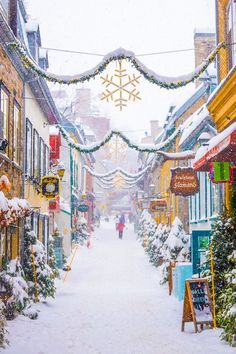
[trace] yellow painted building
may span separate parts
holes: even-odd
[[[217,43],[223,42],[227,43],[226,49],[222,48],[218,56],[218,73],[219,85],[210,98],[207,105],[219,133],[223,131],[236,121],[236,88],[235,84],[236,80],[236,46],[231,44],[236,43],[236,3],[232,0],[218,0],[216,3],[217,33]],[[231,186],[227,184],[226,187],[226,204],[229,208],[232,191]],[[225,156],[225,161],[227,161],[227,156]]]
[[[176,216],[183,222],[184,227],[187,233],[189,226],[189,198],[176,196],[170,192],[171,168],[181,166],[187,166],[187,161],[181,161],[181,162],[162,159],[160,162],[156,162],[152,172],[152,179],[155,186],[155,193],[159,193],[160,198],[166,198],[166,209],[159,210],[156,215],[156,221],[165,224],[171,224]],[[188,98],[172,110],[168,115],[164,128],[164,133],[163,137],[164,141],[168,137],[195,112],[205,103],[211,91],[211,83],[204,83],[199,86],[190,94]],[[179,137],[178,135],[165,151],[170,152],[176,152],[180,151],[179,146]]]

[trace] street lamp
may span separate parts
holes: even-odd
[[[57,167],[57,173],[61,180],[64,176],[65,171],[65,167],[63,163],[64,162],[60,162]]]

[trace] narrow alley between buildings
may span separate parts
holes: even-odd
[[[166,286],[161,286],[159,271],[149,263],[145,254],[133,231],[133,225],[128,225],[124,233],[124,238],[120,240],[115,229],[114,222],[103,222],[100,228],[94,233],[91,248],[84,247],[79,249],[73,261],[72,268],[65,282],[58,281],[56,298],[40,304],[35,305],[39,310],[39,318],[35,321],[21,315],[15,320],[8,323],[10,345],[3,354],[149,354],[192,354],[193,350],[205,354],[228,354],[235,353],[235,349],[231,348],[224,342],[220,342],[218,330],[205,330],[201,333],[195,334],[192,323],[186,326],[186,331],[181,333],[182,303],[169,296]]]

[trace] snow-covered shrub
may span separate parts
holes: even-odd
[[[155,221],[147,210],[144,210],[141,215],[139,220],[138,231],[138,237],[145,247],[148,246],[149,241],[153,242],[152,241],[157,228],[157,224],[156,221]]]
[[[90,238],[90,234],[87,229],[87,221],[84,217],[80,216],[78,219],[77,224],[76,241],[78,244],[83,245],[85,244],[85,240],[86,241]]]
[[[188,237],[185,233],[182,222],[176,216],[172,224],[171,229],[167,226],[163,227],[162,244],[160,251],[160,253],[163,259],[163,264],[161,268],[161,276],[162,278],[160,283],[163,284],[168,281],[168,270],[169,262],[172,261],[184,262],[189,260],[189,254]]]
[[[6,296],[4,312],[7,319],[11,319],[15,318],[17,314],[21,312],[26,306],[29,302],[28,291],[28,286],[24,278],[24,273],[18,259],[10,261],[7,265],[6,269],[0,273],[0,283],[1,291],[6,292]]]
[[[27,317],[31,319],[37,319],[38,317],[38,313],[39,311],[32,306],[30,305],[22,311],[22,314]]]
[[[165,261],[169,262],[171,260],[183,261],[187,260],[188,256],[189,253],[187,244],[188,242],[188,237],[185,233],[182,223],[178,217],[175,217],[175,218],[172,224],[171,229],[167,238],[165,242],[164,251],[164,253]]]
[[[165,231],[167,230],[166,226],[161,225],[163,224],[158,224],[152,241],[150,242],[149,243],[147,250],[148,256],[149,254],[150,262],[156,267],[161,265],[163,261],[163,245],[166,238]]]
[[[219,311],[218,318],[220,322],[224,329],[221,338],[229,342],[231,346],[236,346],[236,269],[234,269],[225,275],[228,283],[228,285],[223,294],[221,294],[220,299],[223,304],[223,311]],[[236,261],[235,264],[236,266]]]
[[[6,326],[6,319],[4,313],[4,308],[5,308],[4,304],[0,302],[0,348],[5,348],[7,344],[9,344],[7,339],[6,338],[7,333]]]
[[[29,288],[28,293],[31,299],[35,301],[38,293],[39,300],[41,298],[54,297],[56,289],[54,282],[54,275],[52,270],[47,263],[47,259],[45,250],[43,245],[36,237],[35,233],[31,229],[30,225],[26,224],[25,226],[24,245],[24,255],[23,266],[25,274],[25,278],[27,282]],[[36,274],[36,280],[35,277],[35,272]]]
[[[59,271],[57,267],[56,260],[56,258],[54,248],[54,240],[52,236],[49,237],[48,255],[48,264],[52,271],[54,279],[59,277]]]
[[[236,251],[235,247],[236,233],[236,216],[226,210],[220,216],[213,226],[212,233],[212,241],[211,239],[214,265],[216,300],[217,324],[223,328],[222,338],[228,342],[233,346],[236,346]],[[211,256],[209,252],[206,267],[209,270],[205,272],[204,276],[208,276],[211,287],[211,275],[210,268]]]

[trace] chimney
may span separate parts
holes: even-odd
[[[151,132],[151,136],[154,140],[158,134],[162,131],[162,129],[159,125],[159,120],[151,120],[150,123]]]
[[[214,31],[213,30],[205,29],[195,29],[194,34],[194,44],[195,64],[195,68],[201,64],[208,56],[212,51],[215,47],[216,43],[216,36]],[[199,86],[200,83],[198,79],[196,82],[196,86]]]
[[[15,36],[17,37],[17,24],[18,12],[17,10],[18,0],[10,0],[9,5],[9,23],[10,27],[12,30]]]

